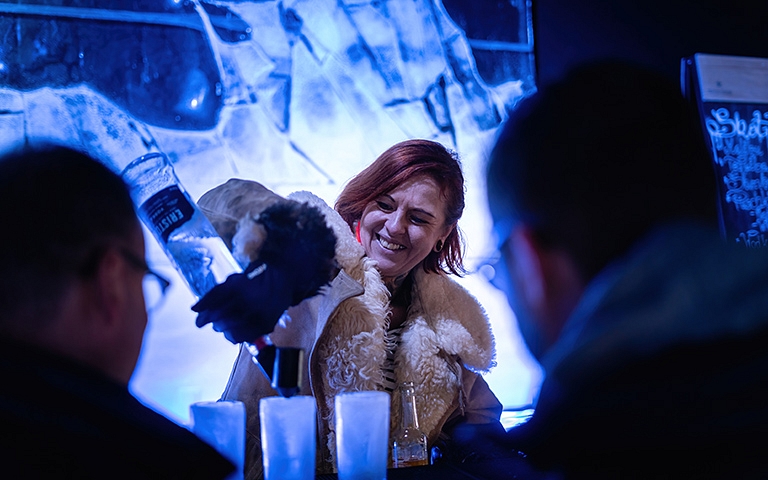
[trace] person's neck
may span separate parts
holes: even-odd
[[[389,327],[390,329],[399,327],[405,322],[409,305],[411,301],[411,289],[412,283],[410,274],[406,274],[395,278],[383,279],[390,293],[390,310]]]
[[[411,302],[411,294],[413,283],[413,279],[412,272],[409,273],[397,278],[390,282],[385,281],[385,283],[390,292],[390,307],[403,307],[407,308]]]
[[[396,277],[382,277],[383,282],[392,296],[393,296],[398,292],[405,282],[406,279],[410,273],[406,273]]]

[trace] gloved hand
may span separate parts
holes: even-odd
[[[292,291],[286,281],[286,275],[278,269],[269,267],[263,262],[257,261],[251,263],[244,273],[232,274],[222,283],[214,287],[198,302],[191,309],[199,314],[195,323],[200,328],[211,322],[214,331],[222,332],[231,343],[251,342],[273,331],[282,314],[291,305]]]
[[[336,271],[334,256],[336,238],[317,208],[293,201],[278,202],[264,210],[256,220],[264,226],[267,235],[260,250],[258,259],[251,263],[244,273],[230,275],[223,283],[212,288],[192,309],[199,314],[196,321],[198,328],[212,322],[214,330],[222,332],[231,343],[253,342],[259,337],[271,332],[285,310],[318,293],[321,287],[329,283]]]

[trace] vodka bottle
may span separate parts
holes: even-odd
[[[419,425],[416,404],[415,390],[412,382],[406,382],[399,385],[401,400],[401,424],[399,429],[394,432],[392,445],[393,462],[394,468],[428,465],[429,460],[426,435],[419,429]]]
[[[172,166],[165,155],[161,153],[151,153],[135,159],[125,169],[121,175],[131,188],[131,193],[141,219],[162,247],[166,254],[188,285],[193,294],[199,299],[216,285],[223,282],[230,274],[242,272],[242,267],[238,264],[213,226],[190,197],[178,179]]]
[[[216,285],[225,281],[229,275],[243,272],[243,266],[239,265],[211,223],[187,193],[166,156],[161,153],[150,153],[134,160],[123,171],[122,176],[131,188],[131,194],[143,222],[157,240],[194,295],[199,299]],[[299,393],[302,378],[303,350],[296,348],[278,348],[274,346],[268,336],[264,335],[242,345],[252,354],[254,362],[270,380],[273,387],[282,396],[289,397]]]

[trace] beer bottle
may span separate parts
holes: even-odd
[[[429,464],[427,441],[426,435],[419,428],[415,391],[413,382],[406,382],[399,385],[401,400],[401,424],[399,429],[394,433],[392,446],[393,458],[393,464],[395,468],[425,465]]]

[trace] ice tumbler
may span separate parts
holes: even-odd
[[[376,391],[340,393],[335,398],[335,412],[337,467],[339,480],[385,480],[388,456],[390,405],[389,393]]]
[[[316,432],[316,407],[314,397],[304,395],[289,397],[265,397],[259,401],[259,411],[261,427],[262,456],[264,469],[265,480],[313,480],[315,473]]]
[[[192,431],[199,437],[210,445],[235,464],[237,471],[226,480],[242,480],[244,476],[245,434],[245,408],[243,403],[238,401],[210,401],[193,403],[190,407],[190,415],[192,423]]]

